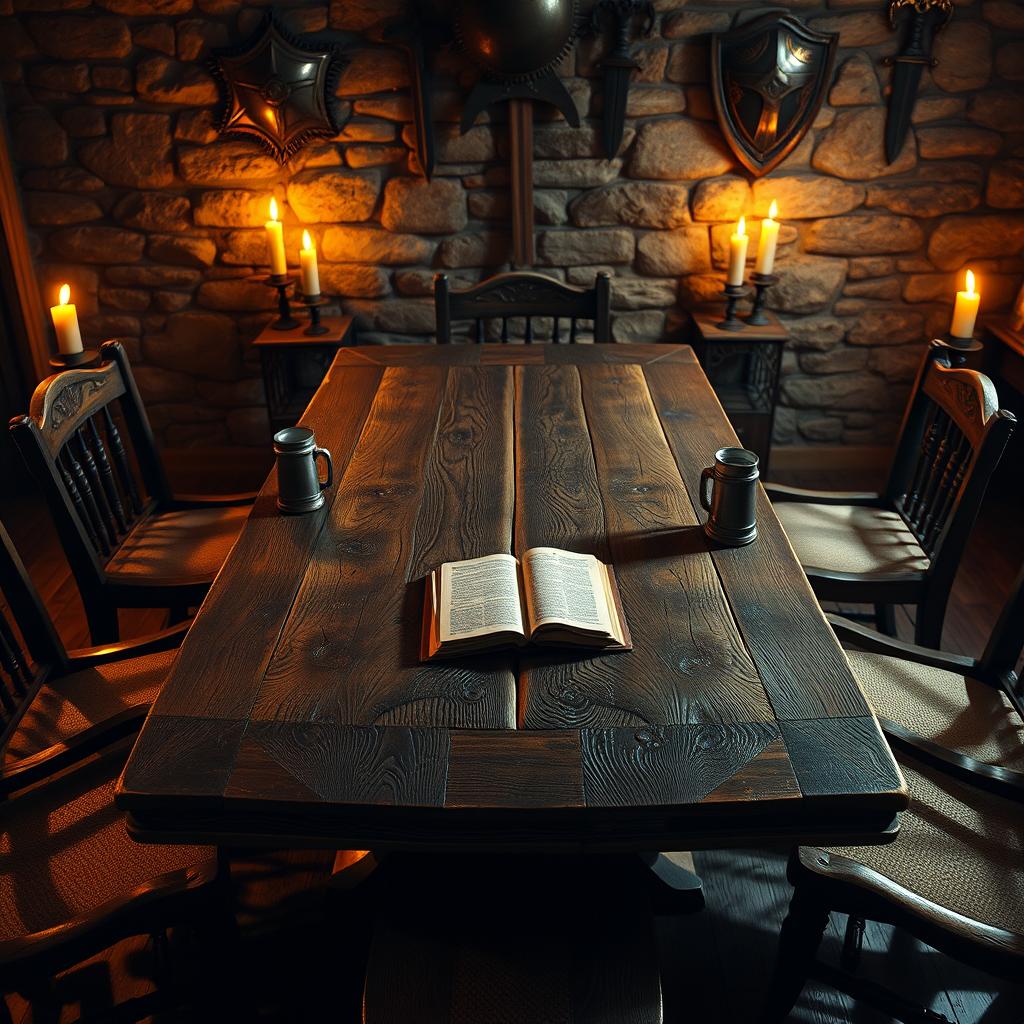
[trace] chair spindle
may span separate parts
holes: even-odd
[[[104,406],[103,413],[114,461],[123,486],[128,495],[131,506],[135,514],[141,514],[144,509],[128,461],[126,452],[118,429],[111,413],[109,406]]]
[[[116,548],[118,541],[118,529],[100,475],[99,470],[91,450],[87,444],[84,428],[79,428],[74,437],[79,450],[80,459],[91,492],[94,497],[97,509],[104,527],[105,533],[112,548]]]
[[[117,527],[121,533],[127,533],[129,526],[118,488],[102,438],[97,427],[95,417],[91,417],[88,421],[88,433],[94,457],[99,468],[103,488],[117,523]]]
[[[91,487],[87,479],[80,463],[74,454],[70,441],[63,447],[63,454],[67,462],[71,475],[75,482],[85,512],[91,524],[100,549],[104,555],[110,555],[111,545]]]

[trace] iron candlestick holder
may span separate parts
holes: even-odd
[[[740,299],[744,297],[749,293],[749,289],[743,284],[738,285],[726,284],[722,292],[726,299],[725,318],[716,325],[721,329],[735,331],[744,329],[746,325],[736,314],[736,307]]]
[[[945,349],[949,355],[951,365],[957,367],[965,365],[969,354],[982,351],[984,347],[975,335],[968,337],[956,336],[948,332],[934,339],[934,343],[937,347]]]
[[[746,319],[747,324],[754,326],[763,326],[769,322],[764,309],[768,289],[779,281],[778,276],[771,274],[762,274],[756,271],[751,274],[751,280],[756,290],[756,295],[751,312]]]
[[[302,333],[307,336],[319,336],[330,333],[329,328],[321,324],[320,313],[320,307],[327,304],[328,300],[320,294],[314,295],[303,295],[302,302],[309,310],[310,318],[310,323]]]
[[[57,371],[72,369],[82,369],[93,368],[99,365],[101,361],[101,352],[97,349],[87,348],[80,352],[68,354],[58,352],[50,355],[48,361],[50,367]]]
[[[274,329],[284,331],[295,329],[300,326],[299,321],[293,318],[287,293],[288,289],[295,281],[294,277],[287,274],[277,275],[271,274],[265,279],[265,283],[277,289],[278,295],[278,319],[271,324]]]

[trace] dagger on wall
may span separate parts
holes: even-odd
[[[885,135],[886,161],[891,164],[896,160],[903,146],[910,124],[922,70],[925,66],[934,67],[939,63],[931,56],[935,34],[948,23],[953,13],[952,0],[891,0],[887,9],[890,23],[895,30],[899,16],[904,9],[910,8],[910,23],[903,49],[897,56],[883,59],[883,64],[893,66],[892,88],[888,111]]]

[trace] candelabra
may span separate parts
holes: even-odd
[[[315,295],[303,295],[302,302],[309,310],[310,322],[302,334],[309,336],[320,336],[330,333],[329,328],[321,324],[320,313],[320,308],[329,301],[320,294]]]
[[[272,274],[265,279],[265,283],[277,289],[278,295],[278,319],[270,325],[276,330],[287,331],[299,327],[299,322],[292,317],[290,305],[287,292],[290,285],[294,284],[295,278],[287,273],[278,275]]]
[[[747,325],[737,316],[736,307],[740,299],[746,296],[749,291],[745,285],[726,284],[723,291],[726,301],[725,317],[717,326],[721,329],[734,331],[741,330]]]

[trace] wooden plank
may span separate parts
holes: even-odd
[[[747,646],[769,696],[777,719],[802,719],[867,715],[868,707],[764,491],[759,487],[757,510],[759,536],[753,544],[740,548],[715,548],[711,554]],[[712,465],[717,448],[740,444],[700,367],[662,364],[644,370],[650,391],[683,480],[696,505],[701,468]]]
[[[334,366],[371,365],[385,366],[414,365],[559,365],[680,363],[695,364],[697,359],[689,345],[641,344],[579,344],[573,345],[501,343],[467,344],[456,343],[445,345],[424,344],[378,345],[359,345],[340,348],[334,362]]]
[[[785,721],[780,724],[795,774],[805,797],[828,797],[849,795],[892,794],[894,813],[907,805],[905,785],[888,746],[881,739],[875,719],[871,716],[850,718],[831,718],[813,721]]]
[[[402,727],[340,726],[332,722],[275,722],[251,722],[246,729],[246,740],[258,745],[282,772],[325,803],[384,806],[439,807],[444,803],[449,745],[448,732],[443,729],[417,729]],[[232,777],[228,793],[240,796],[249,766],[243,764],[238,778]],[[267,799],[269,794],[261,790],[253,794],[257,801]],[[274,782],[283,788],[286,782]]]
[[[755,757],[731,777],[707,795],[704,802],[711,803],[744,802],[759,799],[799,799],[801,794],[784,741],[781,738],[769,744]]]
[[[626,807],[697,804],[701,802],[778,739],[778,729],[774,724],[749,723],[728,725],[678,725],[657,729],[584,729],[581,735],[585,797],[588,807]]]
[[[538,543],[588,551],[606,559],[610,553],[634,645],[633,652],[600,657],[536,655],[524,660],[520,691],[520,720],[529,728],[632,725],[660,726],[703,721],[772,721],[771,709],[736,627],[686,493],[656,417],[640,367],[595,365],[580,369],[581,386],[572,367],[519,375],[518,552]]]
[[[351,725],[416,725],[503,728],[514,723],[514,684],[509,653],[485,655],[442,666],[419,664],[419,624],[422,615],[423,581],[410,578],[410,569],[417,566],[417,523],[422,520],[426,546],[434,559],[459,531],[479,530],[479,539],[459,542],[474,553],[507,549],[511,532],[511,500],[500,479],[507,471],[507,458],[483,458],[488,440],[510,447],[509,403],[486,409],[479,398],[465,411],[459,404],[472,395],[472,380],[460,381],[458,371],[449,385],[445,367],[388,367],[327,525],[317,542],[291,614],[270,664],[252,713],[253,720],[328,721]],[[461,474],[479,473],[478,487],[496,510],[505,501],[509,507],[499,516],[467,516],[456,498]],[[450,481],[439,479],[447,446],[460,451]],[[433,454],[439,421],[449,425],[439,453]],[[502,391],[502,373],[489,375],[491,395]],[[441,523],[448,532],[447,541],[436,533]],[[458,555],[458,546],[444,549]]]
[[[470,806],[517,807],[562,807],[583,806],[582,770],[579,732],[575,730],[486,732],[462,730],[452,732],[446,807]]]
[[[444,345],[423,344],[361,345],[340,348],[333,362],[333,366],[371,365],[384,367],[391,366],[424,366],[479,365],[481,346],[452,344]]]
[[[276,510],[276,471],[269,476],[238,539],[207,596],[182,648],[174,667],[155,704],[154,714],[243,719],[248,715],[263,674],[297,590],[313,543],[327,518],[339,487],[336,483],[328,492],[324,508],[304,516],[283,516]],[[343,475],[383,373],[378,367],[333,368],[315,395],[301,422],[315,430],[318,443],[332,452],[337,480]]]

